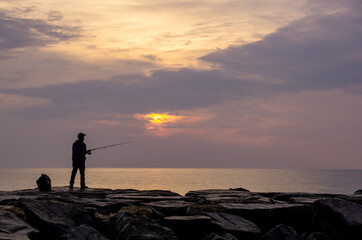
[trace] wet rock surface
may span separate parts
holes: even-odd
[[[96,189],[90,188],[82,191],[77,188],[70,190],[66,187],[53,187],[51,192],[41,192],[37,189],[4,192],[0,192],[0,239],[90,239],[167,240],[227,240],[248,239],[252,240],[267,239],[290,239],[307,240],[316,239],[347,240],[362,239],[362,193],[358,191],[351,195],[331,194],[296,193],[255,193],[242,188],[228,189],[216,189],[191,191],[184,196],[168,191],[159,190],[109,189]]]

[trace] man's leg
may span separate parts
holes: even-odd
[[[74,182],[78,167],[75,161],[73,161],[73,168],[71,176],[70,183],[69,187],[72,188],[73,188]]]
[[[84,162],[80,164],[79,169],[80,173],[81,187],[82,188],[84,189],[85,187],[85,162]]]

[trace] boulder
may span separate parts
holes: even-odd
[[[287,224],[294,227],[298,230],[304,232],[310,231],[312,227],[311,220],[313,216],[313,210],[311,205],[297,204],[286,204],[288,203],[280,204],[253,204],[231,203],[223,203],[219,205],[224,207],[232,213],[239,216],[243,217],[250,221],[254,223],[263,230],[267,230],[277,225],[282,223]]]
[[[152,207],[160,211],[167,216],[176,215],[185,215],[186,213],[187,208],[195,204],[195,203],[183,201],[184,200],[168,200],[166,201],[160,201],[145,203],[143,205]]]
[[[224,213],[217,213],[213,212],[215,213],[204,213],[204,215],[210,217],[211,219],[211,224],[222,233],[228,232],[240,239],[257,239],[259,236],[261,232],[260,228],[253,223],[249,221],[244,218],[232,214]]]
[[[322,233],[318,232],[314,232],[312,233],[304,233],[300,236],[300,240],[329,240],[332,239],[328,236]]]
[[[362,190],[358,190],[354,192],[353,195],[362,195]]]
[[[206,235],[199,239],[202,240],[239,240],[236,237],[231,234],[227,233],[225,233],[221,235],[215,234],[216,233],[211,233],[207,235]]]
[[[299,239],[297,234],[295,230],[291,227],[285,226],[287,225],[280,224],[265,234],[260,240],[297,240]]]
[[[203,205],[196,204],[198,205],[193,205],[187,208],[186,213],[186,215],[198,215],[205,212],[226,212],[227,210],[223,207],[218,204],[201,204]]]
[[[159,225],[155,220],[142,216],[138,216],[128,212],[119,212],[110,219],[110,226],[111,238],[115,240],[176,240],[178,239],[172,230],[163,226]]]
[[[20,240],[25,239],[29,239],[29,235],[33,235],[37,233],[37,230],[32,227],[12,213],[7,211],[0,211],[0,239],[14,239]]]
[[[193,216],[175,216],[165,217],[162,222],[164,225],[172,229],[173,229],[177,236],[181,239],[189,240],[190,239],[200,239],[205,233],[209,233],[211,229],[210,218],[211,217],[206,216],[197,215]]]
[[[312,193],[298,192],[296,193],[280,193],[276,194],[273,198],[273,200],[278,200],[282,201],[291,202],[290,200],[293,198],[297,198],[310,199],[315,200],[325,198],[331,198],[340,197],[344,195],[338,194],[328,194]]]
[[[332,236],[334,236],[340,239],[362,239],[362,205],[336,198],[327,198],[325,199],[321,199],[314,202],[313,207],[315,212],[314,221],[317,227],[318,227],[324,232]]]
[[[89,214],[85,211],[81,205],[64,203],[52,201],[43,201],[24,198],[20,198],[17,206],[25,212],[27,221],[50,237],[57,237],[64,234],[71,233],[73,229],[80,225],[85,224],[92,225],[92,220]]]
[[[72,231],[66,234],[61,235],[59,238],[59,240],[75,240],[73,239],[82,240],[108,240],[108,238],[98,232],[97,230],[90,226],[85,224],[84,224],[72,229]]]

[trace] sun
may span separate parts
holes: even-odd
[[[164,127],[168,127],[180,122],[180,121],[185,118],[183,116],[172,114],[167,112],[165,113],[155,113],[143,114],[145,115],[138,114],[136,117],[140,119],[148,120],[148,124],[146,124],[146,128],[150,130],[152,129],[156,129],[160,130]]]
[[[151,117],[154,119],[152,120],[151,121],[151,122],[158,123],[162,123],[162,120],[168,115],[155,114],[151,114],[150,118]]]

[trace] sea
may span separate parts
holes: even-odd
[[[321,193],[352,194],[357,190],[362,189],[362,170],[298,169],[268,169],[220,168],[86,168],[86,185],[90,188],[127,189],[150,190],[169,190],[183,195],[190,191],[208,189],[217,189],[244,188],[254,192],[300,192]],[[0,168],[0,191],[7,191],[27,189],[33,189],[37,187],[36,180],[43,174],[47,174],[51,179],[53,187],[58,186],[68,186],[71,172],[71,168]],[[77,173],[75,186],[79,185],[79,173]]]

